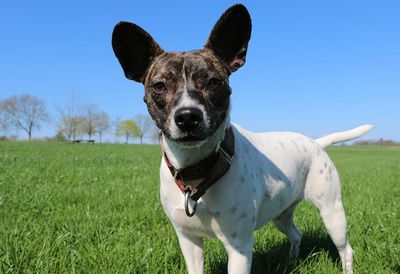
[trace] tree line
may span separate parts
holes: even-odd
[[[59,114],[57,118],[52,118],[47,110],[45,102],[38,98],[28,94],[17,95],[4,99],[0,99],[0,130],[5,139],[9,130],[20,130],[26,133],[29,140],[33,138],[33,132],[41,129],[44,124],[56,124],[57,132],[53,138],[60,141],[74,141],[84,139],[91,140],[97,135],[101,144],[104,134],[109,133],[113,134],[118,137],[123,137],[127,144],[131,138],[138,138],[142,144],[144,137],[155,139],[158,132],[151,119],[148,115],[137,115],[131,119],[121,120],[112,120],[107,112],[99,109],[96,105],[92,104],[82,105],[73,100],[67,104],[67,106],[58,110]]]

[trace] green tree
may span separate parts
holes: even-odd
[[[126,143],[128,143],[130,137],[138,137],[142,135],[141,130],[133,119],[128,119],[120,122],[117,126],[116,131],[116,135],[119,136],[124,136],[125,138]]]
[[[67,138],[66,138],[65,134],[62,130],[58,130],[56,133],[56,136],[55,134],[54,138],[56,141],[65,142]]]

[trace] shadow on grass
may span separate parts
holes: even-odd
[[[328,235],[319,235],[311,233],[303,235],[300,250],[298,262],[293,265],[290,264],[289,259],[289,250],[290,246],[287,240],[281,243],[269,247],[262,251],[257,251],[253,252],[253,260],[251,273],[255,274],[268,273],[278,274],[297,273],[296,268],[299,264],[308,260],[312,254],[319,252],[327,252],[332,261],[338,264],[339,268],[340,258],[336,248]],[[212,267],[211,273],[227,273],[227,261],[219,262]]]

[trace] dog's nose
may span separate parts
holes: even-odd
[[[181,108],[176,111],[174,117],[175,123],[181,130],[188,131],[192,130],[199,126],[203,120],[203,115],[201,110],[197,108],[189,107],[185,108]]]

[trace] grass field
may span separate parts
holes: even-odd
[[[160,152],[158,146],[112,144],[94,145],[72,145],[56,143],[1,142],[0,147],[0,272],[5,273],[185,273],[186,269],[173,229],[162,209],[159,199],[158,171]],[[344,200],[349,226],[349,238],[355,252],[354,273],[400,273],[400,148],[374,147],[338,147],[329,149],[329,153],[334,161],[341,175]],[[295,222],[303,234],[299,264],[291,269],[286,269],[288,248],[288,241],[271,224],[256,232],[256,244],[254,250],[253,273],[340,273],[339,259],[335,248],[329,238],[315,209],[307,203],[302,203],[296,210]],[[206,273],[225,273],[227,257],[221,244],[214,240],[208,240],[206,244]]]

